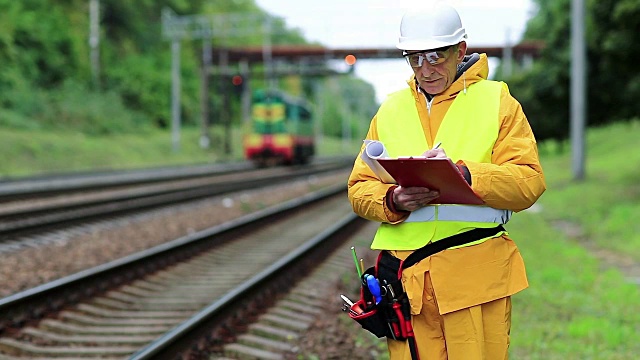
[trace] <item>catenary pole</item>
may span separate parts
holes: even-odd
[[[571,51],[572,55],[571,68],[571,131],[572,162],[573,180],[583,180],[585,176],[585,146],[584,146],[586,95],[586,52],[584,24],[585,7],[584,0],[572,0],[571,13]]]
[[[503,50],[503,57],[501,62],[502,66],[502,77],[506,79],[510,78],[513,72],[512,68],[513,64],[513,46],[511,42],[511,32],[509,27],[505,31],[505,42]]]
[[[206,36],[203,40],[201,76],[201,96],[200,100],[201,110],[201,134],[199,144],[202,149],[209,149],[211,141],[209,130],[210,125],[209,112],[209,79],[212,62],[212,44],[211,46],[212,39]]]
[[[99,53],[100,31],[100,17],[99,12],[100,4],[100,0],[90,0],[89,5],[90,29],[89,43],[90,47],[90,56],[92,76],[92,82],[95,90],[99,89],[100,85],[99,81],[100,73]]]
[[[171,93],[172,125],[172,148],[174,152],[179,152],[180,148],[180,135],[181,121],[180,98],[181,87],[180,68],[180,39],[174,38],[172,42],[172,89]]]

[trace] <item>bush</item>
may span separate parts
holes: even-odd
[[[126,108],[123,104],[119,95],[110,91],[103,93],[93,92],[81,85],[71,82],[66,82],[59,90],[50,93],[50,109],[41,118],[47,128],[68,129],[92,135],[103,135],[136,132],[144,129],[149,123],[144,115]]]

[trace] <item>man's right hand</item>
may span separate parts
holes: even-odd
[[[398,186],[393,191],[393,201],[397,210],[410,211],[415,211],[427,205],[439,196],[439,191],[433,190],[423,187],[406,187]]]

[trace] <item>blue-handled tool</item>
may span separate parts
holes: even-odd
[[[366,278],[367,285],[369,290],[374,297],[375,299],[375,303],[377,304],[382,300],[380,284],[378,280],[373,275],[369,274],[367,274],[365,278]]]

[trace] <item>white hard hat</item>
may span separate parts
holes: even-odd
[[[401,50],[426,50],[444,47],[456,44],[467,38],[466,32],[462,25],[461,19],[456,9],[449,5],[441,2],[437,2],[428,8],[410,10],[404,14],[401,21],[400,30],[400,35],[397,48]]]

